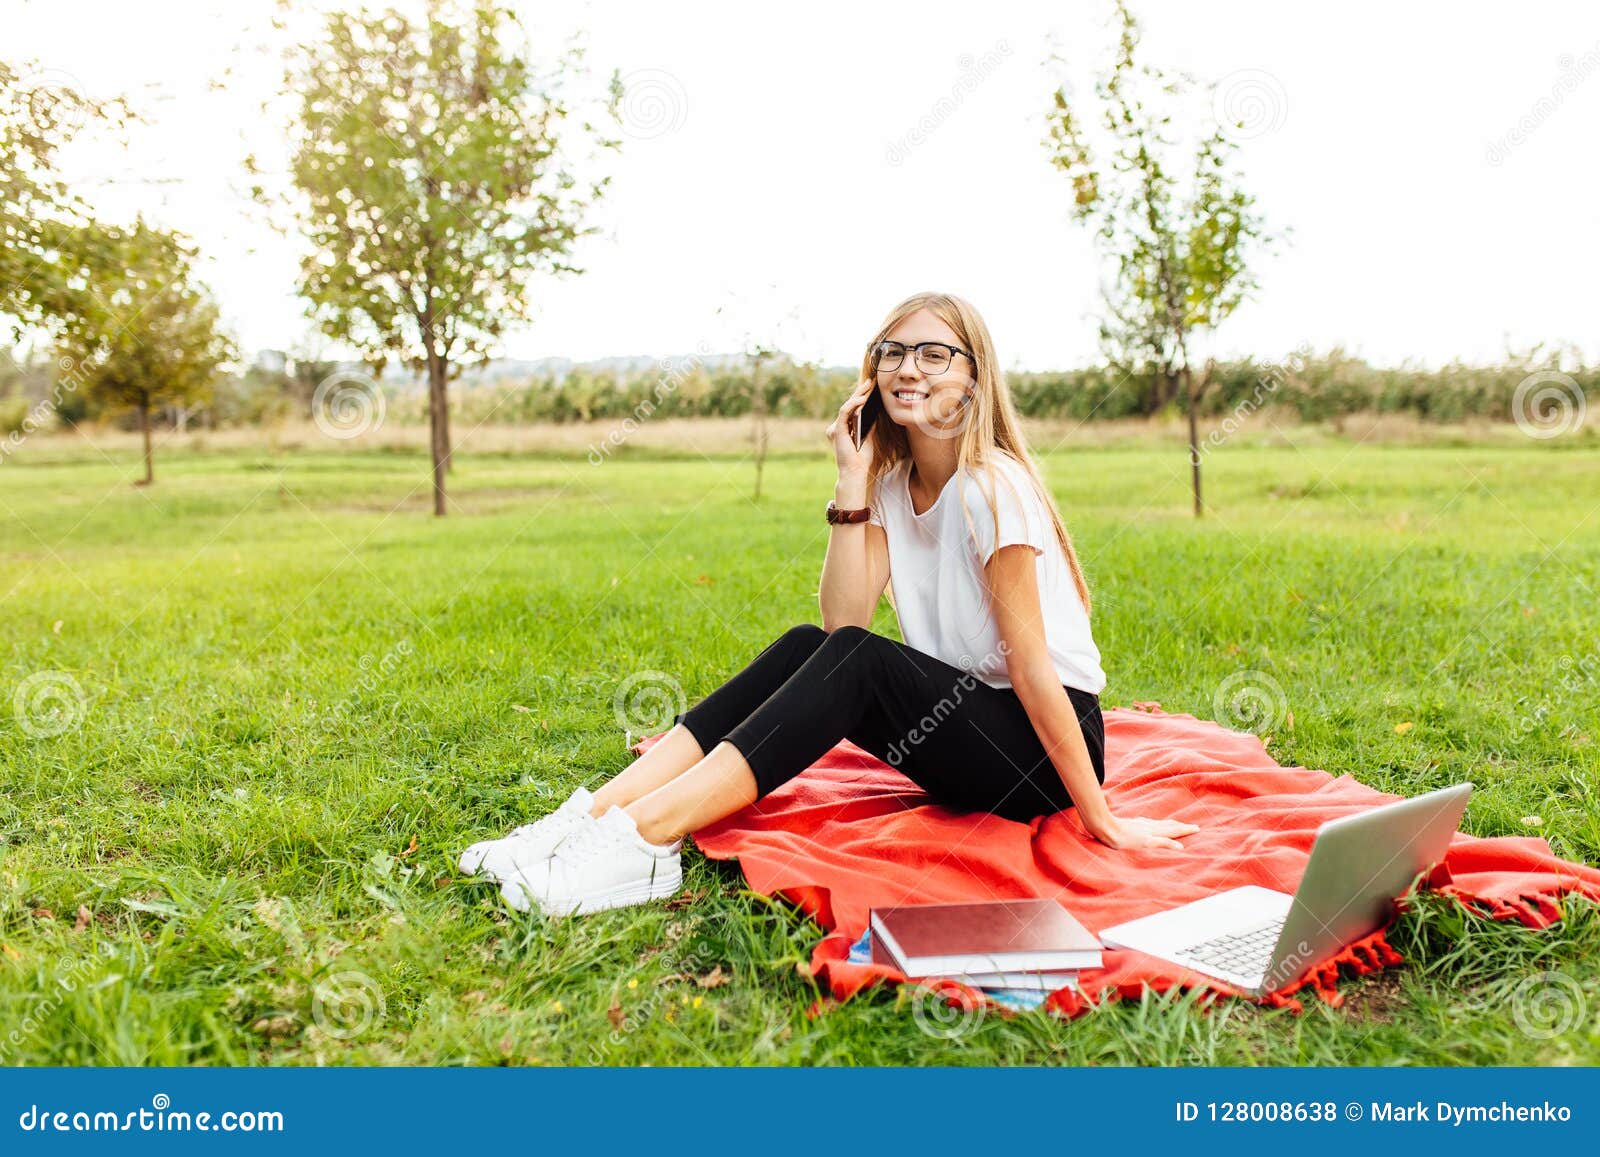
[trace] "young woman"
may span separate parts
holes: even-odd
[[[1113,814],[1104,795],[1104,735],[1098,695],[1106,683],[1089,623],[1090,594],[1071,541],[1029,455],[986,325],[969,303],[951,295],[922,292],[897,305],[869,344],[861,381],[828,427],[838,469],[820,589],[821,625],[795,625],[702,702],[678,716],[663,738],[597,792],[579,789],[557,811],[498,840],[475,844],[461,856],[461,869],[491,877],[513,908],[567,914],[644,903],[679,891],[681,838],[758,800],[803,771],[845,737],[895,767],[948,808],[990,812],[1022,823],[1075,806],[1088,833],[1114,849],[1173,848],[1196,824]],[[891,597],[905,643],[869,631],[874,608],[892,577]],[[875,390],[883,408],[858,452],[852,436],[854,421]]]

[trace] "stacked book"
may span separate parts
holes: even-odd
[[[1076,985],[1079,971],[1103,967],[1101,942],[1054,899],[1027,899],[955,904],[921,904],[872,909],[868,936],[870,961],[895,968],[909,978],[918,980],[951,979],[985,991],[1002,1003],[1026,1007],[1038,1006],[1049,992]]]

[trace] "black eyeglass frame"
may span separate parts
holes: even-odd
[[[875,373],[894,372],[899,369],[908,353],[913,356],[914,362],[925,374],[930,372],[920,363],[921,351],[927,346],[937,346],[950,350],[952,354],[960,354],[976,365],[976,359],[971,353],[948,342],[936,341],[925,341],[911,345],[886,339],[875,343],[871,349]],[[901,352],[898,359],[892,367],[883,367],[882,362],[884,356],[882,346],[900,346]],[[948,367],[938,373],[947,372]]]

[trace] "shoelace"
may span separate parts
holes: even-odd
[[[559,808],[557,811],[530,823],[519,826],[511,833],[513,837],[527,837],[540,830],[541,825],[568,827],[572,826],[578,818],[579,814]]]
[[[574,865],[593,859],[601,853],[622,846],[625,841],[619,832],[597,826],[585,829],[574,837],[570,837],[555,847],[554,857],[566,864]]]

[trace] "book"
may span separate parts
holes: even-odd
[[[1075,987],[1078,979],[1078,970],[1029,972],[1025,971],[965,973],[942,974],[935,976],[921,976],[916,979],[945,979],[958,981],[972,987],[986,989],[1024,989],[1048,993],[1064,987]]]
[[[1033,1011],[1043,1006],[1047,996],[1045,991],[1036,989],[1016,988],[984,988],[985,994],[998,1005],[1018,1011]]]
[[[974,903],[905,905],[871,910],[870,924],[872,960],[896,968],[912,979],[951,977],[970,983],[973,975],[1007,973],[1062,973],[1102,967],[1101,942],[1053,899],[1025,899]],[[1010,983],[994,987],[1019,987]]]

